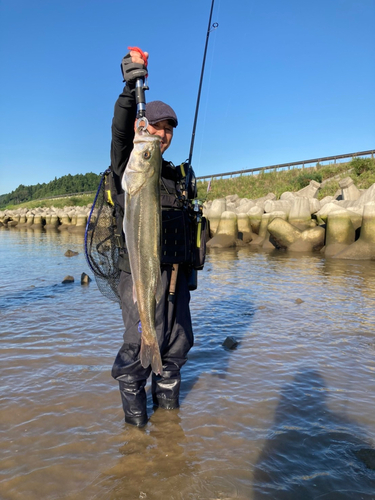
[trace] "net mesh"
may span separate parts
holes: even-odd
[[[120,299],[117,288],[120,276],[120,271],[117,267],[120,249],[116,244],[116,237],[117,229],[115,215],[113,206],[107,202],[105,187],[105,176],[109,173],[106,171],[102,176],[99,186],[88,220],[85,236],[85,253],[88,264],[94,274],[97,285],[101,293],[110,300],[120,303]]]

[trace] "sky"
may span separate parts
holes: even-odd
[[[110,164],[111,124],[114,104],[123,87],[120,63],[129,46],[138,46],[149,53],[149,89],[146,93],[146,101],[163,100],[175,108],[179,121],[171,146],[164,156],[178,165],[188,158],[212,0],[145,0],[141,2],[122,0],[0,0],[0,194],[10,193],[19,186],[47,182],[67,174],[102,173]],[[375,0],[215,0],[211,22],[219,24],[218,28],[210,32],[192,161],[195,174],[200,176],[375,149]]]

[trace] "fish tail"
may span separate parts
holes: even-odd
[[[149,344],[142,339],[141,343],[140,356],[140,360],[143,367],[146,368],[151,364],[152,371],[156,374],[162,375],[163,371],[162,366],[162,362],[160,354],[160,350],[158,344],[156,340]]]

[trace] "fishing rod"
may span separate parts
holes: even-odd
[[[188,187],[191,180],[192,173],[192,169],[191,165],[194,145],[196,128],[199,109],[201,92],[204,73],[206,58],[208,44],[209,38],[210,33],[216,29],[220,25],[216,22],[211,25],[212,15],[214,4],[214,0],[212,0],[207,32],[204,53],[201,71],[200,81],[199,86],[196,105],[192,134],[190,149],[188,160],[188,171],[186,177],[185,191],[188,192]]]

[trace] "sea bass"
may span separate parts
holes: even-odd
[[[156,135],[151,135],[146,131],[137,131],[134,140],[134,146],[122,179],[122,184],[125,194],[125,212],[123,225],[133,281],[133,300],[137,302],[142,331],[140,355],[141,364],[145,369],[151,364],[153,372],[157,374],[162,374],[162,362],[155,329],[155,306],[162,296],[162,288],[160,262],[160,247],[161,215],[160,187],[161,169],[162,163],[160,145],[160,137]]]

